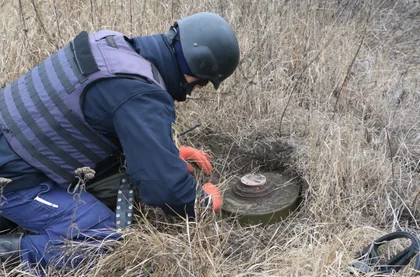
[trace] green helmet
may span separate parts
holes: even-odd
[[[178,27],[179,31],[179,39],[182,46],[182,50],[187,63],[195,77],[201,80],[207,80],[213,83],[216,90],[219,87],[220,83],[232,74],[238,66],[240,54],[239,46],[236,36],[228,22],[218,14],[207,12],[201,12],[181,19],[176,22],[174,27]]]

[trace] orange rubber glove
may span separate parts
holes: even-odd
[[[194,169],[191,164],[188,163],[190,162],[194,162],[202,171],[203,169],[204,174],[208,176],[212,174],[213,170],[213,167],[208,159],[213,158],[208,154],[206,153],[191,147],[181,146],[180,145],[179,154],[180,158],[187,162],[188,170],[190,173],[194,173]]]
[[[203,191],[208,195],[209,195],[209,202],[211,205],[213,211],[217,211],[221,209],[223,202],[223,200],[221,194],[219,190],[214,184],[210,183],[205,183],[202,187]]]

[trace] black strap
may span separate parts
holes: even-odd
[[[82,83],[86,81],[87,79],[88,78],[84,75],[82,73],[79,66],[76,62],[75,56],[70,44],[69,44],[65,46],[63,50],[67,61],[69,64],[73,72],[80,83]]]
[[[177,37],[177,32],[175,28],[175,27],[172,26],[166,34],[165,32],[165,36],[169,44],[170,45],[172,46],[174,41]]]
[[[351,264],[353,268],[360,272],[366,273],[371,272],[378,272],[387,274],[391,274],[393,272],[397,272],[410,262],[412,258],[416,256],[413,266],[415,270],[420,270],[420,257],[418,254],[420,251],[420,241],[416,235],[403,231],[398,231],[386,235],[376,240],[371,244],[362,250],[356,257],[358,262]],[[411,240],[411,245],[391,258],[387,261],[382,261],[378,250],[380,246],[389,241],[401,238],[405,238]]]
[[[114,36],[112,35],[108,35],[110,36],[106,36],[105,38],[107,42],[107,44],[111,47],[118,49],[118,47],[114,39]]]
[[[72,93],[74,90],[74,86],[70,80],[69,80],[59,59],[59,55],[60,54],[56,53],[51,56],[51,58],[52,64],[56,73],[58,78],[59,78],[60,82],[63,86],[68,94]]]
[[[73,180],[74,176],[46,157],[39,152],[39,149],[36,149],[31,142],[20,130],[19,126],[14,122],[11,114],[5,102],[5,95],[3,90],[0,95],[0,113],[4,120],[10,124],[6,127],[7,126],[2,126],[3,132],[9,132],[13,133],[17,141],[37,160],[45,166],[49,168],[59,175],[68,180]],[[11,89],[17,86],[18,79],[11,84]]]
[[[88,33],[85,31],[80,32],[71,43],[71,47],[73,51],[77,64],[82,74],[87,75],[99,71],[98,66],[94,57],[90,46],[89,37]]]

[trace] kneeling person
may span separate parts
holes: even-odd
[[[204,86],[210,81],[217,90],[222,81],[233,73],[239,63],[239,48],[235,34],[227,22],[220,16],[212,13],[198,13],[177,21],[166,34],[128,38],[121,33],[110,31],[101,31],[91,34],[83,32],[76,36],[69,44],[0,91],[0,176],[12,181],[3,188],[3,196],[0,208],[1,215],[30,232],[26,235],[15,234],[0,236],[0,261],[16,257],[32,265],[44,266],[60,253],[59,246],[64,244],[64,239],[76,241],[89,241],[118,238],[115,213],[90,193],[68,190],[69,184],[75,182],[74,173],[77,168],[89,167],[101,174],[100,169],[112,164],[124,152],[128,173],[139,196],[145,204],[162,208],[166,213],[194,217],[194,202],[197,194],[196,183],[172,138],[172,127],[175,122],[175,110],[174,101],[184,101],[194,88]],[[70,192],[78,193],[77,202]]]

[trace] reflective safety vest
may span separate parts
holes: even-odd
[[[124,34],[112,31],[100,31],[90,35],[86,32],[82,32],[78,35],[69,44],[0,91],[0,128],[13,150],[28,163],[41,171],[62,187],[67,187],[75,178],[75,169],[86,166],[94,169],[99,162],[109,157],[117,151],[117,146],[94,129],[85,121],[81,105],[83,93],[88,86],[101,79],[129,76],[133,78],[139,78],[155,84],[166,90],[163,80],[155,66],[138,54],[128,43]]]

